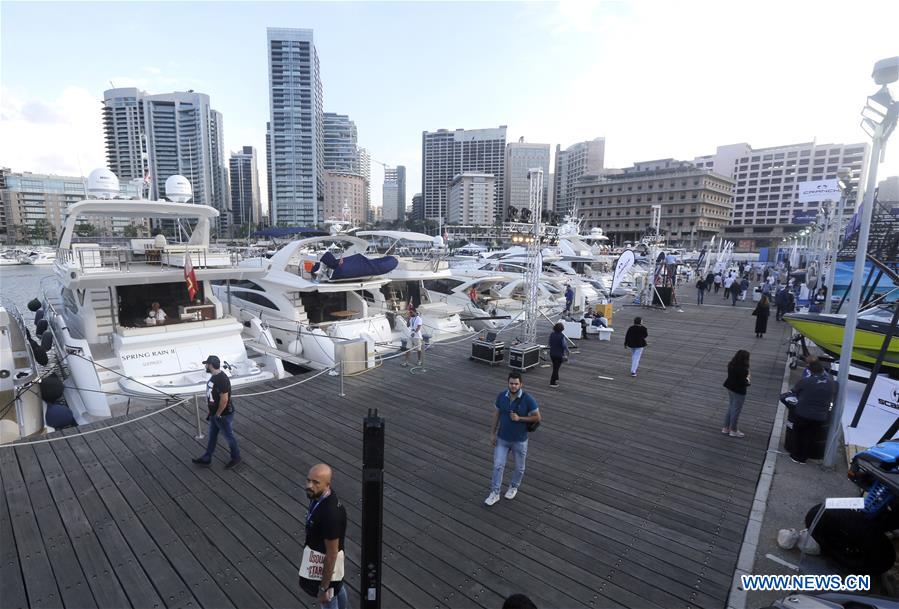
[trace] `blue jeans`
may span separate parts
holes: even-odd
[[[737,431],[738,420],[744,403],[746,398],[746,394],[739,394],[732,391],[728,390],[729,398],[729,407],[724,422],[724,427],[729,429],[732,431]]]
[[[698,289],[697,302],[698,305],[703,305],[705,289],[704,288],[702,289]]]
[[[321,609],[347,609],[348,604],[348,600],[345,581],[344,583],[340,588],[340,592],[335,594],[329,602],[325,602],[320,604]]]
[[[491,491],[498,494],[501,488],[504,470],[510,450],[514,454],[515,466],[510,483],[510,487],[517,488],[520,486],[525,471],[528,441],[518,442],[508,442],[497,437],[494,452],[494,462]]]
[[[631,374],[636,374],[642,354],[644,348],[632,348],[631,363]]]
[[[218,424],[216,417],[210,417],[209,423],[207,448],[202,458],[205,460],[210,460],[216,448],[219,431],[221,430],[228,442],[230,449],[231,459],[234,460],[240,459],[240,452],[237,440],[235,436],[232,428],[234,413],[227,415],[223,415],[220,419]]]

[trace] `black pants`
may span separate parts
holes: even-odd
[[[819,428],[824,422],[796,416],[793,423],[793,431],[795,435],[794,449],[790,456],[797,461],[801,462],[805,462],[812,453],[813,444]]]
[[[563,362],[563,358],[559,357],[551,356],[553,367],[552,373],[550,381],[551,384],[556,384],[559,379],[559,370]]]

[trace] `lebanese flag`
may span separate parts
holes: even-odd
[[[184,274],[190,300],[193,301],[198,291],[198,287],[196,275],[194,270],[189,252],[185,252],[184,265]]]

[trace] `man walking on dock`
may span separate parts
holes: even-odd
[[[231,459],[225,467],[231,469],[241,462],[241,457],[238,443],[233,431],[233,422],[235,410],[231,397],[231,385],[229,377],[220,368],[221,364],[219,356],[211,355],[202,363],[206,366],[206,371],[211,375],[207,383],[206,392],[208,411],[207,421],[209,421],[207,450],[201,457],[193,459],[193,463],[201,465],[210,465],[213,454],[216,448],[219,432],[224,433],[229,445]]]
[[[332,467],[321,463],[310,468],[306,481],[305,492],[310,501],[306,519],[304,547],[299,575],[299,586],[309,595],[317,598],[323,609],[346,609],[348,605],[347,592],[343,582],[345,571],[345,537],[347,525],[347,517],[345,508],[331,488]]]
[[[631,376],[636,377],[639,364],[643,351],[647,344],[646,339],[648,336],[648,330],[642,325],[642,317],[636,317],[633,324],[627,331],[625,338],[625,347],[632,350],[631,367]]]
[[[494,458],[491,491],[484,503],[490,507],[499,501],[503,475],[509,453],[514,454],[515,466],[505,498],[510,500],[515,498],[525,471],[528,442],[528,424],[541,422],[541,417],[536,400],[523,390],[523,380],[520,371],[511,371],[508,377],[508,389],[497,395],[491,429],[491,437],[494,450]]]

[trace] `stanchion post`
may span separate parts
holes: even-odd
[[[362,516],[361,521],[361,609],[381,609],[382,566],[383,494],[384,478],[385,419],[378,415],[377,409],[369,409],[363,424]]]
[[[345,397],[344,386],[344,362],[340,361],[338,365],[339,367],[340,389],[339,393],[339,397]]]
[[[200,440],[205,438],[205,435],[203,434],[201,426],[199,409],[197,396],[195,393],[194,397],[194,401],[196,417],[197,425],[197,435],[195,435],[195,439]]]

